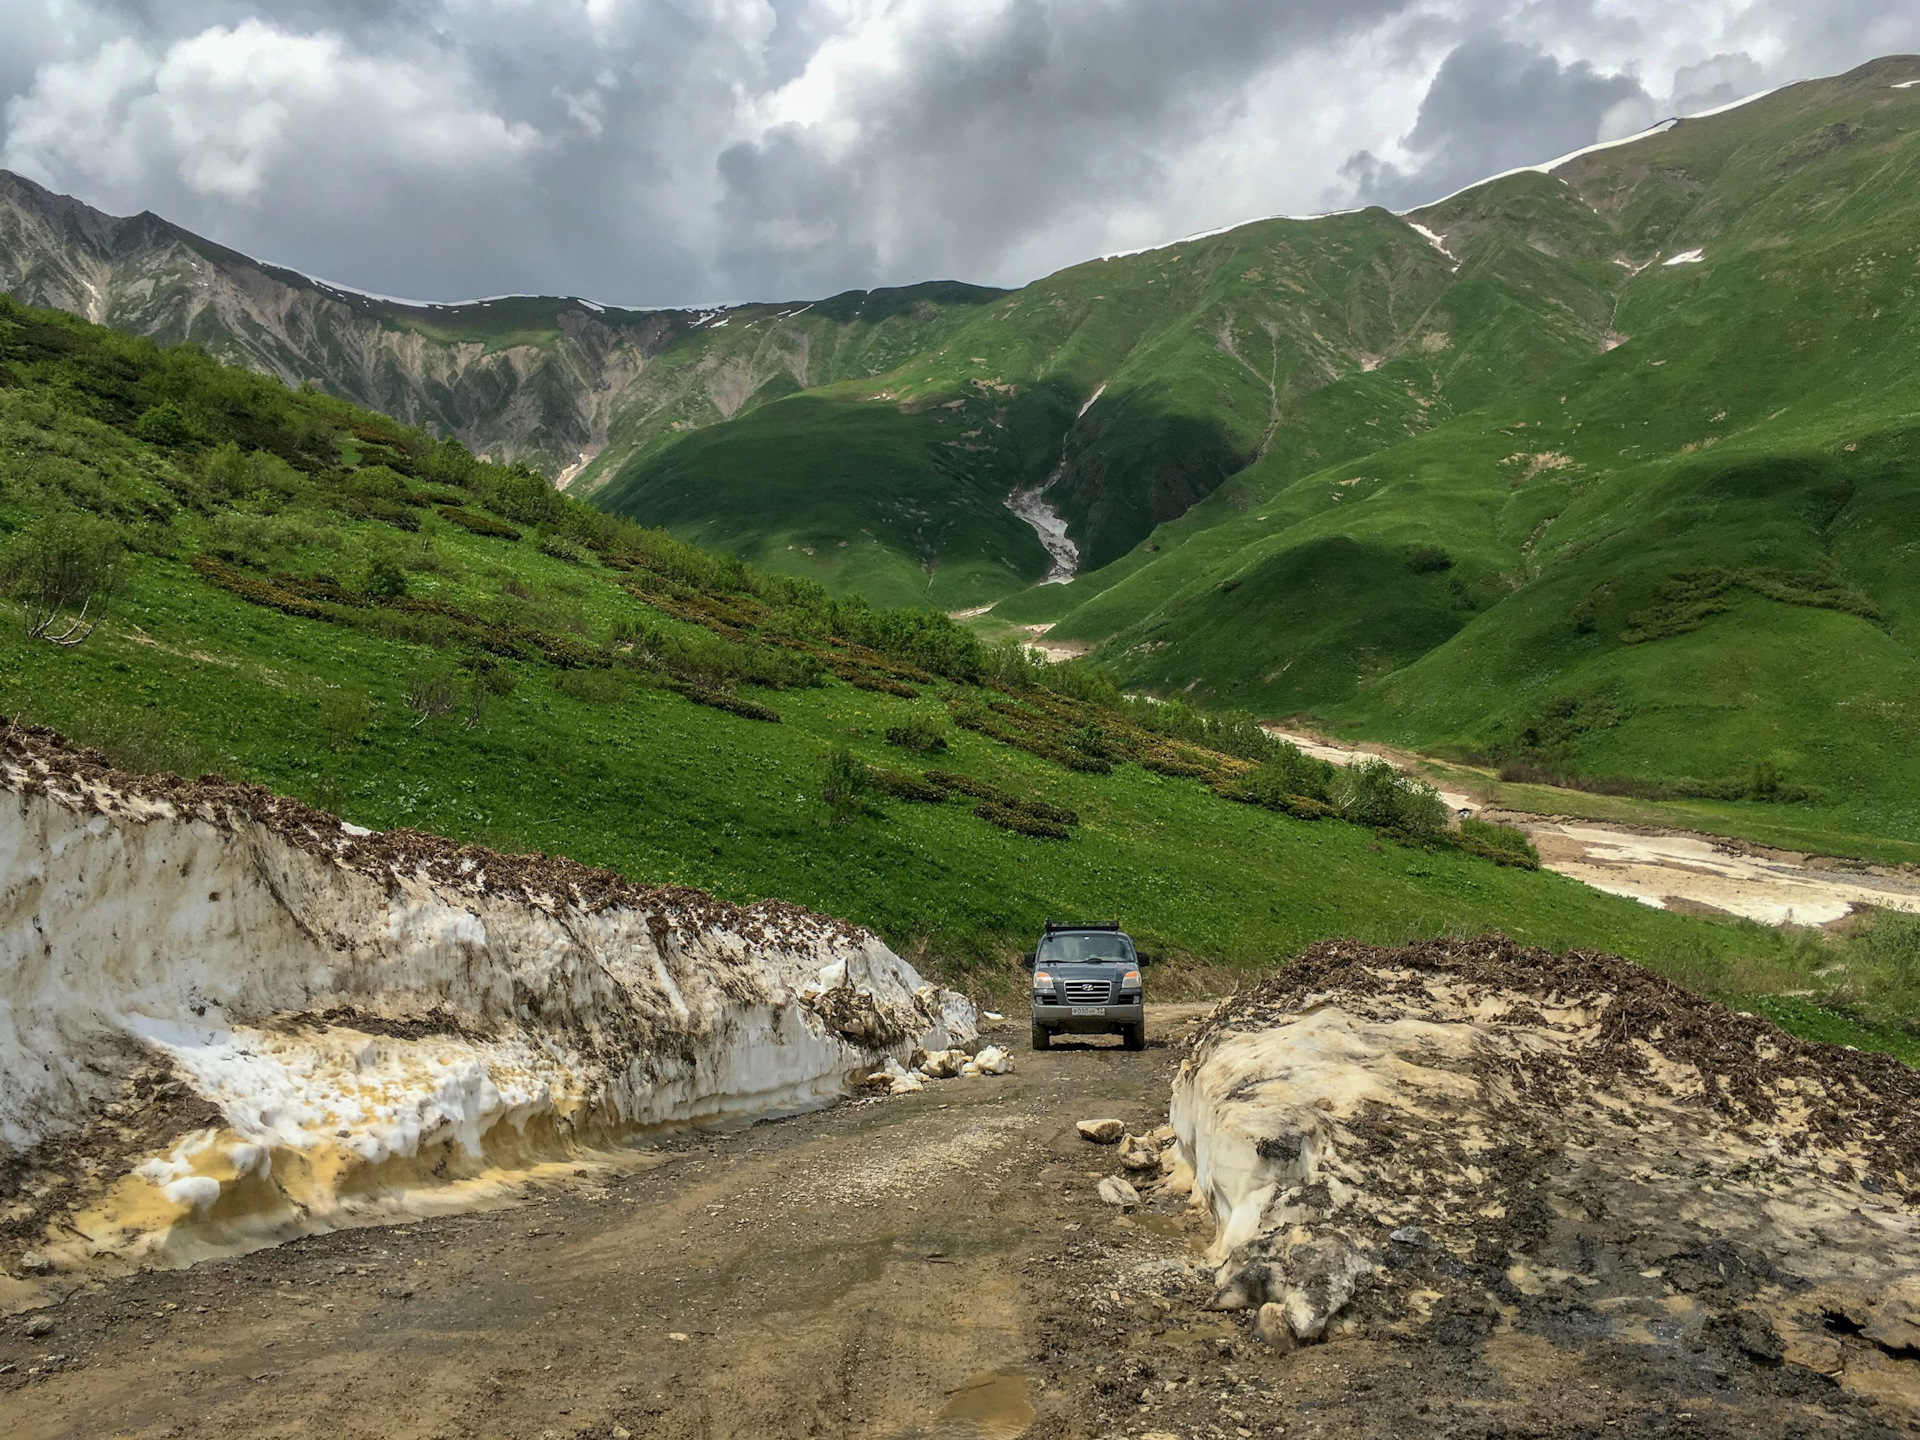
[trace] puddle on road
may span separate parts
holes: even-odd
[[[916,1428],[902,1433],[897,1440],[1018,1440],[1032,1425],[1036,1415],[1028,1393],[1029,1378],[1024,1370],[1016,1368],[977,1373],[954,1391],[926,1430]]]

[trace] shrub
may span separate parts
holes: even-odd
[[[828,810],[830,822],[836,825],[845,825],[862,816],[877,813],[872,797],[875,786],[873,772],[856,758],[848,747],[843,744],[834,747],[824,762],[820,794]]]
[[[418,716],[413,723],[416,728],[429,719],[439,718],[452,712],[459,698],[453,675],[443,667],[435,666],[417,672],[409,686],[403,703]]]
[[[1449,553],[1438,545],[1427,543],[1415,543],[1407,546],[1403,553],[1407,568],[1416,574],[1429,574],[1443,572],[1451,568],[1454,562]]]
[[[1419,839],[1437,838],[1447,833],[1447,810],[1433,786],[1424,781],[1401,774],[1385,760],[1370,758],[1351,764],[1338,773],[1331,788],[1329,800],[1344,819],[1382,829],[1394,830]]]
[[[880,767],[869,767],[871,779],[877,789],[897,799],[919,803],[942,803],[948,799],[950,792],[945,788],[913,775]]]
[[[135,437],[155,445],[170,448],[185,446],[196,438],[195,428],[181,409],[171,401],[164,401],[146,409],[140,416],[134,428]]]
[[[351,691],[333,690],[323,697],[320,704],[320,725],[329,749],[336,752],[364,736],[373,718],[373,706],[365,695]]]
[[[596,705],[610,705],[621,701],[625,691],[619,680],[603,669],[564,669],[554,677],[553,685],[558,692],[581,702]]]
[[[1504,824],[1469,817],[1462,820],[1459,841],[1461,849],[1499,864],[1537,870],[1540,862],[1537,850],[1524,831]]]
[[[1826,944],[1827,965],[1821,974],[1831,987],[1823,1002],[1856,1011],[1872,1022],[1899,1019],[1914,1031],[1914,1016],[1920,1013],[1920,916],[1888,911],[1873,912],[1855,929]]]
[[[563,536],[551,534],[542,538],[539,546],[541,553],[551,558],[578,565],[591,564],[593,556],[585,548]]]
[[[923,716],[914,715],[901,725],[888,728],[884,735],[887,743],[922,755],[945,752],[948,748],[948,741],[944,732],[935,722]]]
[[[1006,830],[1036,838],[1063,840],[1070,838],[1070,833],[1065,825],[1038,815],[1026,808],[1007,805],[991,800],[983,800],[975,806],[974,813],[977,817]]]
[[[781,724],[781,717],[777,711],[728,691],[682,681],[668,680],[668,688],[692,702],[744,718],[767,723]]]
[[[475,534],[514,541],[521,539],[521,532],[512,526],[481,514],[454,506],[439,506],[436,512],[443,518]]]
[[[1307,755],[1296,746],[1285,742],[1276,742],[1277,749],[1271,760],[1241,782],[1242,793],[1248,801],[1276,809],[1287,809],[1294,797],[1307,797],[1324,803],[1338,771],[1335,766]]]
[[[376,555],[369,558],[364,569],[361,590],[368,596],[379,601],[390,601],[405,597],[408,592],[408,580],[400,566],[387,556]]]
[[[119,582],[122,547],[115,528],[107,522],[53,511],[34,524],[0,573],[0,585],[23,605],[26,636],[69,648],[84,643],[104,619]]]

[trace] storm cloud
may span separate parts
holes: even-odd
[[[940,276],[1011,285],[1080,259],[1250,218],[1361,203],[1416,204],[1498,171],[1879,54],[1920,49],[1920,16],[1908,0],[1702,0],[1681,10],[1654,0],[594,0],[175,0],[0,0],[0,164],[118,214],[150,209],[239,249],[353,286],[427,299],[542,290],[635,305],[797,297]]]

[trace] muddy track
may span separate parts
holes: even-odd
[[[853,1437],[1339,1436],[1906,1435],[1906,1416],[1843,1392],[1819,1375],[1714,1343],[1626,1343],[1578,1333],[1553,1317],[1467,1315],[1419,1340],[1348,1333],[1283,1356],[1250,1339],[1246,1317],[1207,1312],[1213,1277],[1195,1262],[1212,1226],[1169,1197],[1122,1217],[1093,1194],[1115,1155],[1077,1138],[1074,1119],[1113,1114],[1142,1129],[1164,1120],[1168,1079],[1197,1008],[1158,1007],[1147,1052],[1128,1055],[1106,1039],[1020,1057],[1015,1076],[939,1083],[916,1095],[839,1107],[722,1136],[685,1138],[604,1166],[582,1168],[516,1208],[329,1234],[234,1259],[91,1285],[59,1305],[0,1325],[0,1407],[8,1440],[95,1436],[374,1437]]]

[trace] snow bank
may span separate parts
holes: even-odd
[[[1171,1119],[1196,1202],[1215,1216],[1216,1307],[1259,1310],[1255,1333],[1284,1346],[1316,1339],[1333,1327],[1412,1336],[1535,1322],[1630,1343],[1686,1346],[1734,1327],[1759,1352],[1819,1370],[1871,1394],[1885,1377],[1884,1357],[1833,1337],[1898,1330],[1891,1296],[1920,1296],[1920,1076],[1889,1059],[1796,1040],[1760,1019],[1728,1012],[1612,956],[1549,954],[1493,939],[1378,950],[1344,941],[1314,947],[1274,980],[1221,1006],[1202,1026],[1175,1080]]]
[[[1664,261],[1663,265],[1669,267],[1688,264],[1702,263],[1705,258],[1703,249],[1695,248],[1677,254]]]
[[[970,1004],[929,984],[870,933],[777,902],[736,908],[691,890],[650,889],[561,859],[504,856],[413,832],[370,833],[255,787],[122,775],[43,730],[0,724],[0,1159],[85,1143],[133,1071],[161,1064],[212,1107],[218,1121],[168,1137],[68,1224],[86,1238],[68,1251],[237,1241],[311,1230],[417,1201],[428,1191],[618,1143],[653,1129],[798,1109],[839,1096],[883,1058],[967,1040],[976,1032]]]

